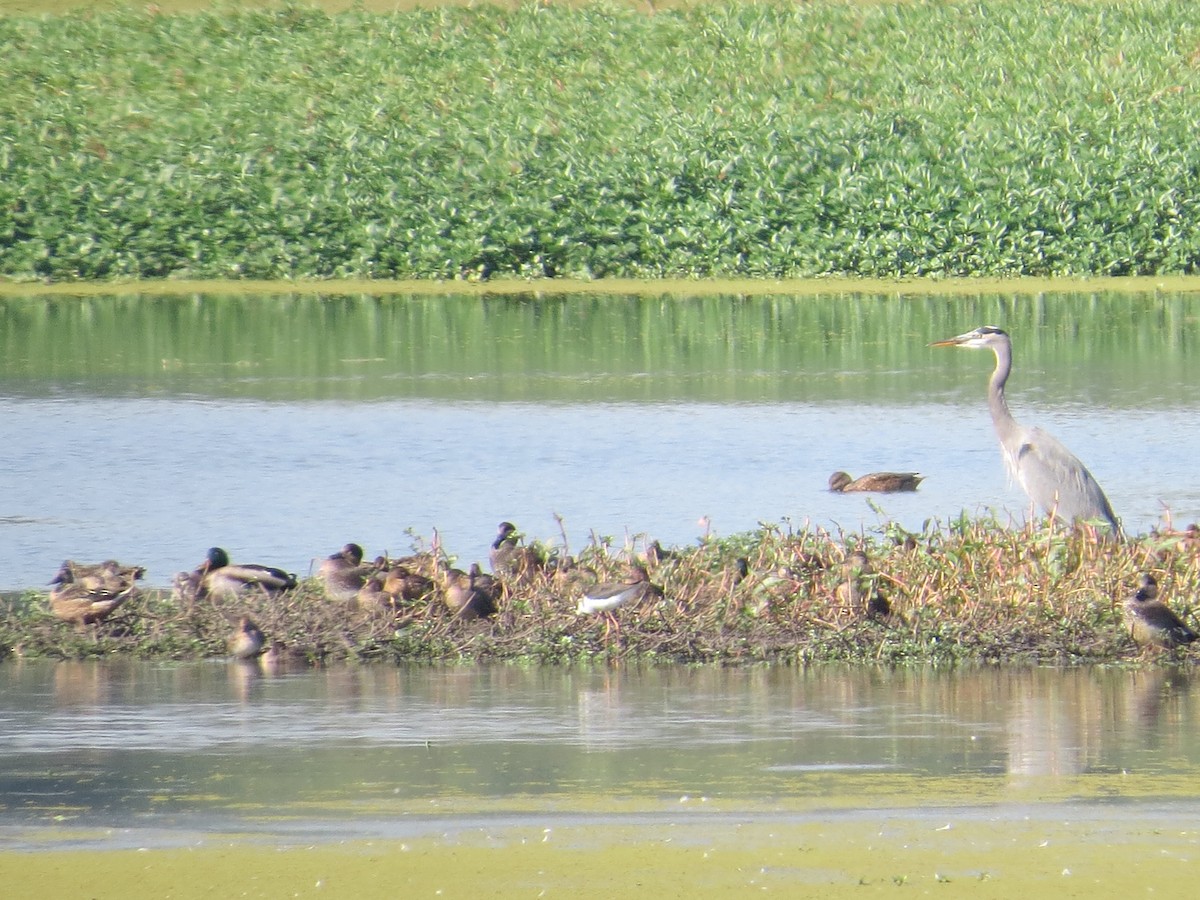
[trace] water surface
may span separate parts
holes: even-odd
[[[1009,400],[1019,420],[1049,428],[1079,455],[1100,481],[1129,532],[1142,533],[1171,516],[1182,526],[1200,517],[1200,485],[1189,448],[1198,439],[1194,380],[1198,295],[1187,293],[996,294],[981,295],[627,296],[207,295],[0,298],[0,415],[7,438],[0,447],[0,590],[44,585],[63,559],[120,559],[145,565],[152,585],[198,563],[209,545],[225,545],[235,561],[266,562],[305,574],[314,559],[353,539],[374,553],[402,553],[437,534],[460,561],[483,560],[498,521],[514,520],[528,536],[577,548],[596,534],[619,546],[651,536],[673,545],[756,528],[761,522],[860,531],[893,520],[913,530],[963,514],[1023,520],[1025,497],[1005,479],[983,399],[991,354],[928,348],[928,343],[988,322],[1007,327],[1017,346]],[[928,477],[915,495],[831,496],[824,487],[834,469],[920,471]]]
[[[234,663],[17,662],[0,667],[0,837],[7,846],[28,848],[174,846],[210,833],[276,841],[402,837],[492,825],[648,822],[686,810],[727,821],[790,819],[820,821],[889,810],[923,810],[935,816],[1010,817],[1098,816],[1115,801],[1127,810],[1195,821],[1200,755],[1200,711],[1190,672],[1028,669],[951,672],[825,668],[666,668],[625,670],[495,667],[354,667],[274,673]]]

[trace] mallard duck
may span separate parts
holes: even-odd
[[[232,565],[225,550],[218,547],[209,548],[204,562],[189,576],[176,577],[176,587],[192,588],[194,599],[216,596],[229,597],[259,591],[272,595],[295,588],[297,584],[296,576],[274,567],[252,564]]]
[[[327,595],[332,599],[346,601],[354,601],[370,576],[377,570],[374,564],[363,564],[364,553],[362,547],[355,543],[347,543],[342,549],[323,559],[317,571],[316,576],[323,586]]]
[[[487,576],[483,576],[481,569],[477,563],[471,566],[468,572],[453,568],[446,570],[443,577],[443,598],[447,607],[456,617],[467,618],[481,618],[491,616],[497,612],[497,584]]]
[[[276,640],[272,642],[270,646],[265,648],[259,659],[260,668],[270,674],[277,674],[289,661],[286,645],[281,641]]]
[[[55,585],[50,594],[49,602],[51,613],[61,620],[78,624],[92,624],[102,621],[122,604],[139,593],[135,582],[143,577],[145,569],[137,566],[123,566],[113,559],[97,564],[80,564],[67,559],[50,584]]]
[[[385,572],[376,572],[368,578],[356,595],[355,604],[358,610],[364,612],[375,612],[381,609],[396,609],[396,597],[385,590],[384,586]]]
[[[393,559],[381,558],[376,560],[377,567],[382,571],[393,571],[399,569],[433,578],[442,570],[442,558],[439,551],[427,551]]]
[[[492,569],[497,572],[507,568],[510,561],[515,554],[520,545],[520,536],[515,525],[506,521],[499,524],[497,536],[490,547],[489,558]]]
[[[385,562],[379,569],[370,575],[358,593],[356,601],[359,609],[365,611],[374,611],[381,607],[395,609],[400,606],[417,602],[427,597],[435,589],[435,582],[426,576],[410,571],[406,566],[394,564],[388,569]]]
[[[490,607],[493,613],[497,609],[503,595],[503,584],[499,579],[482,571],[481,566],[477,563],[472,563],[468,573],[471,579],[474,590],[483,596],[485,608]],[[487,615],[493,614],[490,611]]]
[[[533,547],[522,545],[522,538],[515,525],[506,521],[498,525],[498,533],[489,551],[489,561],[493,572],[502,575],[511,575],[519,578],[544,568],[546,560],[542,553]]]
[[[241,616],[237,630],[228,639],[228,647],[230,655],[235,659],[244,660],[252,659],[259,656],[263,651],[265,644],[265,635],[252,619],[247,616]]]
[[[113,579],[132,581],[140,579],[144,574],[144,568],[137,566],[126,566],[112,559],[95,564],[88,564],[67,560],[63,562],[52,583],[77,583],[95,586]]]
[[[1158,583],[1149,573],[1142,575],[1138,589],[1125,601],[1124,610],[1125,620],[1133,638],[1141,647],[1156,647],[1162,649],[1174,649],[1195,641],[1197,636],[1166,604],[1158,599]]]
[[[418,572],[411,571],[406,565],[393,565],[386,573],[383,584],[383,589],[397,601],[416,602],[428,596],[435,586],[434,580]]]
[[[831,492],[909,492],[917,490],[919,484],[925,477],[917,473],[903,473],[885,472],[873,473],[854,479],[847,473],[840,471],[831,474],[828,484]]]
[[[869,620],[885,619],[892,614],[889,600],[881,593],[873,576],[874,570],[865,552],[857,550],[848,554],[843,564],[843,581],[839,583],[835,592],[840,605],[845,609],[861,611]]]

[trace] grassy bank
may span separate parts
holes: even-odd
[[[1200,13],[1184,0],[1066,3],[1049,16],[1034,0],[990,0],[981,4],[720,3],[647,15],[627,5],[326,12],[304,6],[173,15],[123,10],[0,18],[0,277],[62,281],[131,278],[302,278],[685,277],[1170,275],[1195,273],[1200,256],[1200,174],[1193,147]]]
[[[151,658],[194,658],[226,655],[228,638],[241,615],[252,616],[284,662],[518,660],[555,663],[599,659],[699,663],[866,661],[892,663],[1043,662],[1060,664],[1133,661],[1143,657],[1121,620],[1121,607],[1143,571],[1155,573],[1167,601],[1194,627],[1190,598],[1200,580],[1195,534],[1151,536],[1118,545],[1084,532],[1008,529],[967,518],[921,535],[887,534],[869,537],[771,529],[673,551],[671,556],[648,564],[650,578],[664,593],[616,610],[614,622],[575,612],[580,595],[590,584],[621,578],[632,551],[594,542],[567,568],[554,566],[506,579],[495,616],[471,620],[450,614],[440,592],[389,608],[329,600],[315,579],[275,599],[254,595],[235,600],[211,600],[187,610],[159,592],[144,592],[97,626],[72,626],[50,616],[45,597],[32,592],[10,601],[0,620],[0,647],[10,655],[85,658],[121,653]],[[867,552],[867,567],[847,568],[847,556],[856,549]],[[884,612],[868,601],[878,593],[886,600]],[[1188,654],[1174,651],[1161,659],[1186,660]],[[739,575],[739,558],[747,562],[745,577]]]

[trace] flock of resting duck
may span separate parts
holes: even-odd
[[[351,542],[321,560],[314,577],[327,597],[361,610],[402,610],[422,601],[439,601],[455,619],[485,619],[498,613],[506,579],[518,579],[552,565],[540,547],[524,545],[514,524],[503,521],[489,552],[492,574],[485,573],[477,562],[464,571],[447,565],[436,551],[396,559],[381,557],[367,562],[362,547]],[[53,616],[78,626],[98,624],[139,593],[138,583],[146,570],[110,560],[95,564],[83,564],[65,560],[51,583],[49,606]],[[213,547],[195,570],[174,576],[173,600],[184,611],[210,599],[233,600],[250,596],[275,597],[300,587],[297,576],[274,566],[232,563],[224,549]],[[1122,608],[1132,638],[1145,649],[1172,650],[1196,641],[1197,635],[1159,598],[1157,581],[1147,573]],[[594,584],[580,588],[576,613],[604,616],[606,636],[617,624],[613,612],[620,607],[663,599],[663,589],[652,582],[645,564],[634,560],[624,580]],[[841,608],[856,610],[867,620],[886,621],[893,615],[888,599],[878,590],[870,559],[859,549],[847,554],[835,595]],[[229,655],[240,660],[254,659],[269,650],[266,635],[249,616],[242,616],[228,642]],[[654,541],[647,547],[646,562],[654,564],[672,553]],[[734,582],[749,575],[747,560],[738,558]]]
[[[445,566],[437,552],[393,561],[385,558],[365,563],[363,549],[352,542],[323,560],[316,574],[330,598],[356,603],[360,608],[392,607],[437,596],[456,618],[488,618],[496,613],[502,593],[501,577],[521,574],[548,564],[536,548],[524,546],[514,525],[503,522],[489,553],[493,574],[485,574],[477,563],[465,571]],[[1119,540],[1121,527],[1105,494],[1086,467],[1058,441],[1040,428],[1021,426],[1009,412],[1004,391],[1013,364],[1010,335],[995,326],[984,326],[933,345],[992,350],[997,363],[988,384],[988,405],[1008,473],[1049,517],[1070,522],[1085,520]],[[83,625],[100,622],[134,595],[145,569],[109,560],[95,565],[65,561],[51,584],[50,609],[59,619]],[[297,576],[267,565],[232,565],[224,549],[213,547],[199,568],[175,577],[174,596],[186,609],[210,597],[237,597],[253,591],[272,595],[296,589]],[[1131,636],[1141,645],[1172,649],[1194,642],[1198,636],[1158,597],[1158,585],[1148,573],[1123,606]],[[604,615],[610,628],[616,624],[611,612],[619,607],[663,596],[643,565],[633,561],[626,580],[584,587],[576,612]],[[889,602],[870,586],[868,560],[860,551],[848,554],[844,566],[846,575],[838,590],[841,600],[873,620],[890,616]],[[880,472],[854,479],[840,470],[829,478],[831,492],[889,492],[917,490],[923,476],[916,473]],[[263,652],[265,637],[254,622],[244,616],[229,645],[235,657],[251,658]],[[747,561],[739,559],[739,577],[746,576]],[[655,556],[664,552],[656,541],[650,550]]]
[[[321,560],[314,576],[329,599],[345,602],[362,610],[399,609],[422,600],[437,598],[455,618],[480,619],[496,615],[503,592],[502,578],[521,577],[550,564],[541,549],[525,545],[515,525],[503,521],[488,554],[493,574],[484,573],[477,562],[464,571],[447,565],[437,551],[395,559],[380,557],[367,562],[362,546],[352,542]],[[137,582],[145,575],[145,567],[124,565],[112,559],[93,564],[64,561],[50,584],[49,609],[56,618],[79,626],[99,624],[140,592]],[[186,611],[205,601],[256,595],[274,597],[300,587],[297,576],[282,569],[260,564],[233,564],[224,548],[212,547],[196,570],[178,573],[173,580],[173,600]],[[582,589],[577,608],[579,614],[603,614],[612,625],[611,611],[649,597],[662,598],[662,589],[651,582],[645,564],[633,562],[626,581],[598,583]],[[230,655],[244,660],[263,653],[267,638],[249,616],[242,616],[229,642]],[[655,541],[647,551],[652,560],[668,553]]]

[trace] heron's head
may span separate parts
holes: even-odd
[[[1009,342],[1009,335],[997,326],[985,325],[974,330],[949,339],[933,342],[929,346],[955,346],[973,349],[987,348],[991,349],[1001,344]]]

